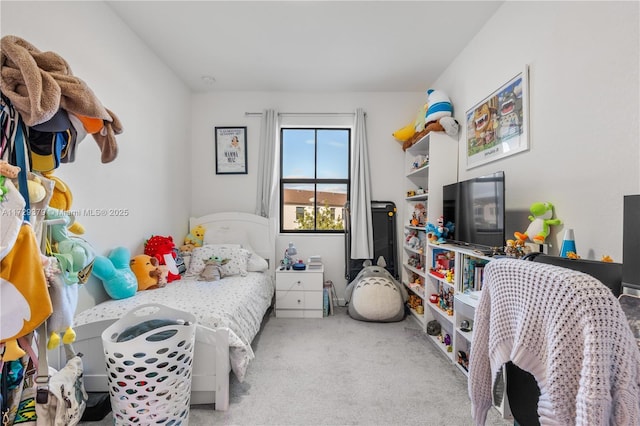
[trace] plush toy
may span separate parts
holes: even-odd
[[[145,242],[144,254],[154,257],[159,260],[159,265],[167,265],[169,273],[167,279],[169,283],[180,279],[179,271],[176,264],[176,260],[177,255],[174,249],[175,245],[171,236],[166,237],[162,236],[153,236]]]
[[[2,362],[11,361],[21,358],[25,353],[18,345],[17,339],[33,331],[52,314],[51,300],[48,292],[42,257],[36,237],[32,227],[28,222],[24,222],[21,226],[11,250],[0,260],[0,344],[4,344],[5,348],[2,354]],[[4,226],[5,218],[1,218]]]
[[[68,284],[64,281],[58,261],[55,257],[44,257],[45,269],[45,275],[49,284],[49,292],[53,308],[53,312],[47,320],[47,330],[49,333],[47,347],[50,351],[59,346],[61,342],[65,344],[70,344],[74,342],[76,338],[76,334],[73,328],[73,317],[77,308],[79,284]]]
[[[454,228],[454,224],[451,222],[444,223],[444,217],[440,216],[437,221],[437,226],[429,222],[425,228],[428,235],[429,240],[440,244],[446,242],[446,237],[451,233],[453,233]]]
[[[53,181],[55,185],[53,191],[52,196],[49,202],[49,206],[60,210],[67,211],[71,209],[73,201],[73,196],[71,190],[65,182],[56,176],[53,175],[53,172],[47,172],[42,174],[43,176]],[[85,230],[83,226],[77,221],[76,221],[68,227],[68,230],[73,233],[79,235],[84,234]]]
[[[47,207],[45,214],[45,219],[61,219],[62,223],[50,225],[47,237],[49,241],[51,254],[57,258],[62,270],[62,276],[67,284],[85,283],[88,277],[95,258],[95,251],[89,243],[81,238],[69,236],[68,229],[75,222],[75,217],[68,212],[56,209],[52,207]]]
[[[158,283],[158,287],[161,288],[166,286],[168,282],[168,279],[169,269],[167,265],[158,265],[156,273],[157,273]]]
[[[140,291],[145,290],[158,285],[158,283],[160,272],[158,269],[158,260],[154,257],[143,254],[132,257],[130,261],[130,266],[132,271],[136,277],[137,283],[137,290]]]
[[[413,122],[399,129],[392,133],[392,136],[399,142],[404,142],[408,140],[410,138],[416,133],[415,128],[415,122]]]
[[[62,276],[67,284],[85,283],[95,258],[95,252],[92,246],[82,238],[68,236],[68,228],[74,224],[75,217],[67,212],[57,209],[48,206],[45,211],[45,218],[50,220],[53,219],[61,219],[62,223],[50,225],[47,236],[50,246],[51,254],[56,257],[60,265],[62,272]]]
[[[204,237],[206,229],[201,225],[196,225],[191,231],[184,239],[184,245],[192,245],[195,247],[201,247],[204,242]]]
[[[129,265],[130,257],[130,250],[124,247],[117,247],[111,251],[108,257],[100,256],[96,256],[93,268],[93,274],[102,281],[106,292],[113,299],[122,299],[132,297],[136,292],[138,288],[138,283],[136,277],[131,269]]]
[[[205,281],[215,281],[219,280],[224,277],[222,266],[229,262],[229,259],[223,259],[217,256],[213,256],[205,262],[205,267],[199,276],[198,280]]]
[[[446,116],[430,122],[425,125],[423,131],[415,134],[403,143],[402,149],[405,151],[425,135],[431,132],[444,132],[453,137],[457,135],[460,127],[456,119],[450,116]]]
[[[28,189],[29,199],[31,203],[37,203],[45,199],[46,195],[46,191],[44,187],[40,178],[36,175],[32,175],[27,181],[27,185]]]
[[[425,117],[425,123],[427,124],[431,122],[436,121],[443,117],[451,117],[453,114],[453,108],[449,98],[445,93],[439,90],[429,89],[427,92],[427,104],[428,106]]]
[[[516,232],[513,235],[520,241],[524,242],[528,239],[537,244],[544,244],[545,241],[550,232],[550,226],[562,224],[561,220],[554,218],[554,205],[548,202],[535,202],[530,207],[531,216],[528,217],[531,222],[524,233]]]
[[[386,263],[384,257],[380,256],[376,265],[372,265],[371,260],[365,260],[363,268],[345,290],[345,300],[349,303],[348,314],[354,319],[362,321],[385,322],[403,321],[405,313],[405,303],[409,297],[405,286],[401,284],[385,269]]]

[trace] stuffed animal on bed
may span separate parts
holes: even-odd
[[[93,268],[93,274],[102,281],[106,292],[112,299],[122,299],[132,297],[136,292],[138,288],[138,283],[136,277],[130,267],[130,250],[124,247],[117,247],[111,251],[108,257],[100,256],[96,256]]]
[[[142,291],[157,286],[160,273],[158,269],[158,260],[154,257],[142,254],[133,257],[130,261],[130,267],[136,278],[137,282],[137,290]]]
[[[372,265],[371,260],[365,260],[363,269],[347,287],[345,291],[345,299],[348,303],[348,313],[354,319],[362,321],[381,322],[394,322],[403,320],[405,315],[405,303],[409,297],[406,288],[395,280],[393,276],[385,269],[386,263],[384,257],[380,256],[376,265]]]
[[[223,259],[217,256],[213,256],[205,262],[205,266],[198,279],[202,281],[216,281],[222,279],[224,276],[222,266],[228,263],[230,259]]]
[[[148,239],[145,243],[144,254],[154,257],[159,260],[159,265],[167,265],[169,272],[167,279],[169,283],[180,279],[179,271],[175,260],[177,256],[175,249],[175,245],[171,236],[168,237],[155,235]]]
[[[196,225],[191,231],[184,239],[184,245],[192,245],[194,249],[196,247],[201,247],[204,243],[204,237],[206,229],[201,225]]]

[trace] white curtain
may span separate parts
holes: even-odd
[[[371,185],[365,115],[363,109],[358,108],[355,115],[352,164],[351,165],[351,189],[350,193],[351,233],[351,259],[370,259],[374,256],[371,205]]]
[[[276,110],[268,109],[263,111],[261,120],[260,143],[259,154],[258,177],[257,195],[256,202],[256,214],[267,218],[271,216],[273,207],[272,202],[274,198],[274,191],[275,187],[274,176],[277,166],[276,161],[278,129],[278,114]]]

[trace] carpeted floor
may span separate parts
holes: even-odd
[[[212,406],[191,406],[189,425],[449,425],[472,425],[470,403],[467,393],[467,379],[426,337],[412,318],[396,323],[371,323],[355,321],[348,316],[344,308],[339,308],[336,315],[320,319],[276,319],[272,312],[265,320],[262,330],[253,343],[256,358],[250,364],[244,383],[239,383],[232,374],[231,383],[230,407],[227,412],[214,411]],[[514,423],[501,419],[496,409],[490,409],[486,425],[508,425]],[[112,421],[109,416],[98,423],[86,423],[96,425],[110,425]]]

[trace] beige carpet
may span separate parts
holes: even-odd
[[[289,319],[275,318],[272,314],[266,319],[262,330],[253,343],[256,358],[249,367],[245,382],[239,383],[232,375],[230,407],[226,412],[214,411],[212,406],[191,406],[189,425],[465,425],[472,425],[466,378],[423,334],[414,320],[409,318],[402,322],[385,324],[361,322],[351,319],[344,308],[339,308],[336,315],[320,319]],[[508,425],[514,423],[501,419],[497,411],[491,409],[487,421],[487,425]],[[113,422],[109,417],[100,422],[86,424],[109,425]]]

